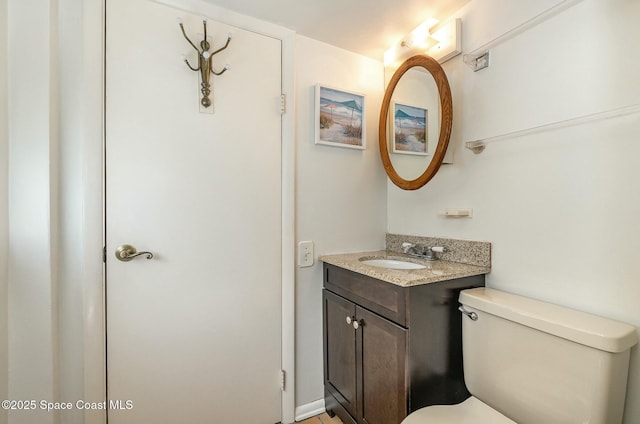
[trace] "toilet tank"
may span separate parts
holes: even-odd
[[[637,342],[636,328],[626,324],[575,310],[488,288],[480,288],[462,291],[459,299],[466,311],[477,313],[477,321],[463,316],[463,349],[465,382],[471,394],[520,424],[552,423],[557,424],[621,424],[624,407],[630,350]]]

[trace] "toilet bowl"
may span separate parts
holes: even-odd
[[[423,408],[409,415],[401,424],[443,424],[447,423],[464,424],[517,424],[516,422],[508,418],[473,396],[458,405],[438,405]]]
[[[401,424],[464,424],[468,423],[497,424],[538,424],[543,423],[566,424],[618,424],[622,422],[630,353],[630,349],[638,340],[635,328],[627,324],[559,306],[488,288],[480,288],[462,291],[459,298],[463,317],[463,355],[465,383],[472,396],[460,404],[430,406],[414,411]]]

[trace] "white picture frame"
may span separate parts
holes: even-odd
[[[336,88],[318,83],[315,87],[315,144],[354,149],[366,149],[365,95],[351,91]]]

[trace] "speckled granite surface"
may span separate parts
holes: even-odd
[[[327,263],[397,285],[406,287],[483,274],[490,272],[490,267],[472,265],[441,260],[435,261],[428,261],[415,258],[399,253],[384,251],[378,251],[328,255],[322,255],[318,258]],[[427,268],[414,270],[401,270],[384,268],[364,264],[360,261],[368,259],[393,259],[416,263],[423,265]]]
[[[386,249],[391,252],[402,253],[401,245],[404,242],[429,246],[441,246],[446,247],[449,251],[442,253],[438,253],[438,257],[442,260],[484,267],[491,267],[491,243],[483,242],[451,239],[393,234],[387,234],[386,239]]]

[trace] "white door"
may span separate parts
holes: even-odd
[[[206,423],[270,424],[281,421],[279,374],[281,364],[281,118],[279,108],[281,88],[281,41],[209,20],[207,29],[214,49],[224,44],[229,32],[234,34],[229,47],[214,58],[216,71],[229,62],[231,70],[213,80],[212,99],[216,114],[199,113],[199,85],[197,77],[180,59],[183,53],[194,63],[194,51],[181,34],[175,18],[182,16],[186,31],[198,45],[203,34],[202,18],[145,0],[107,0],[106,79],[107,365],[108,397],[112,407],[121,400],[122,409],[108,410],[109,424]],[[154,254],[152,260],[142,256],[128,262],[117,261],[114,252],[123,243]]]

